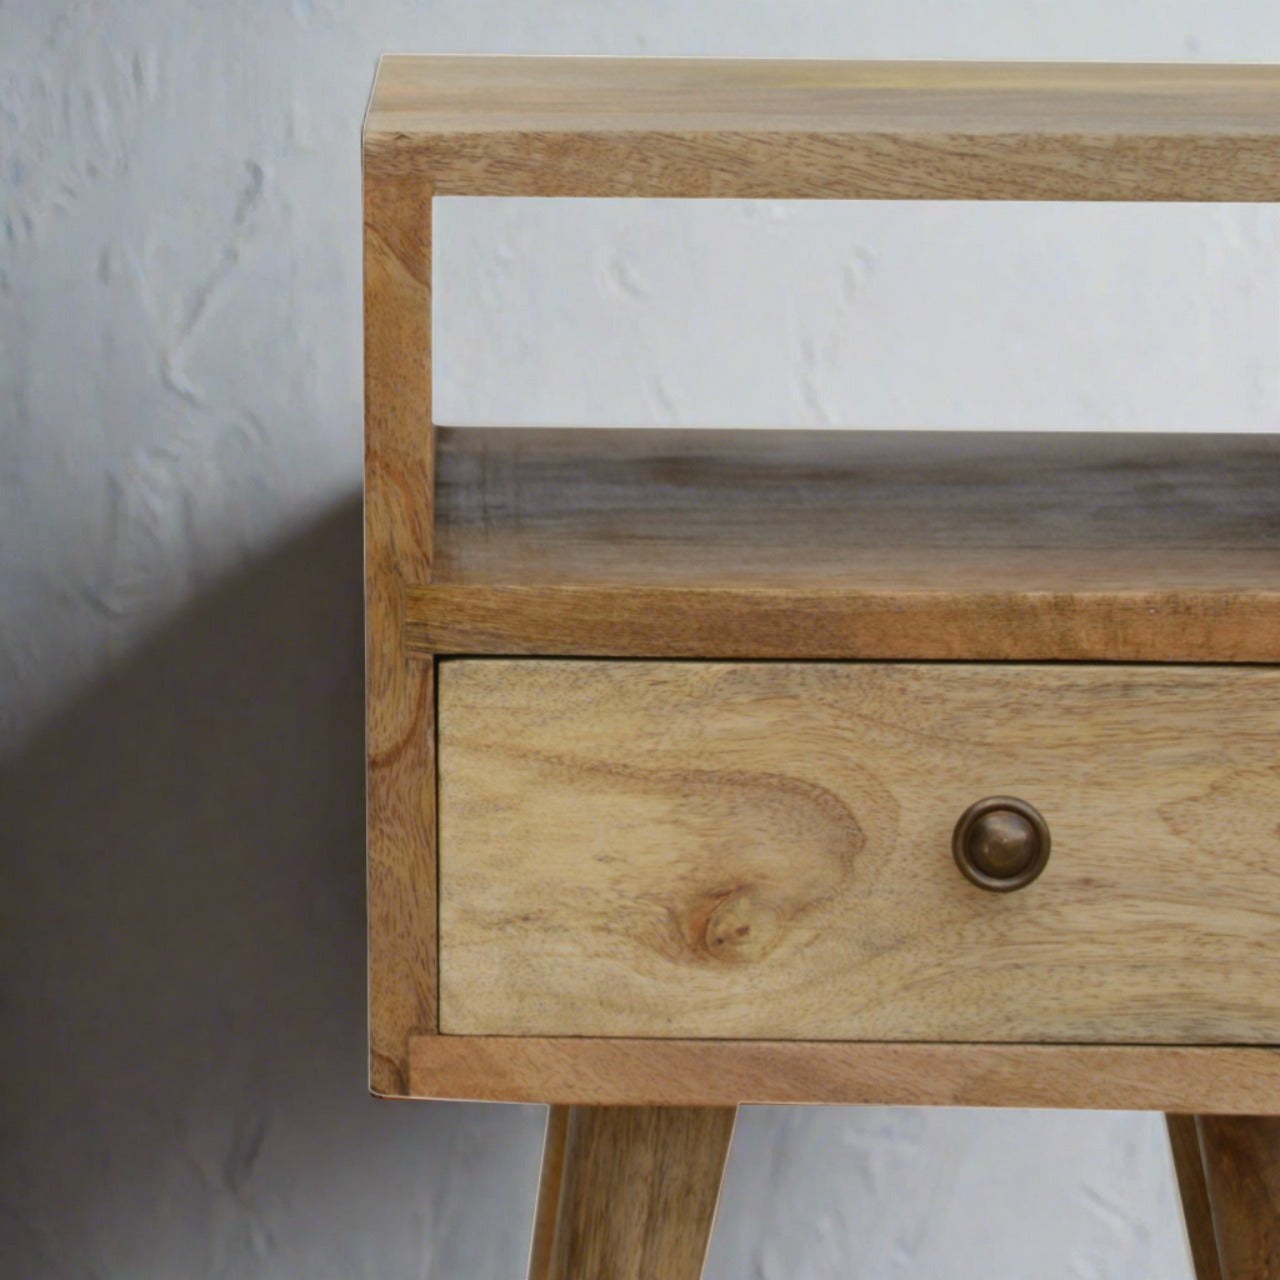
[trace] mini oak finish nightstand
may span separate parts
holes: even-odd
[[[1264,67],[881,64],[678,60],[391,58],[382,61],[364,129],[370,1005],[373,1090],[382,1095],[553,1102],[531,1267],[536,1277],[693,1277],[699,1275],[737,1104],[751,1101],[1164,1109],[1199,1277],[1280,1278],[1280,1121],[1280,1025],[1280,441],[1273,437],[435,429],[431,408],[431,203],[433,195],[1276,201],[1280,196],[1280,69]]]

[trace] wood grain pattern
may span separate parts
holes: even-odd
[[[599,196],[1201,200],[1275,200],[1280,191],[1280,70],[1267,66],[1207,66],[834,62],[789,60],[387,57],[380,66],[366,126],[367,155],[382,173],[429,174],[439,194]]]
[[[407,645],[415,652],[701,657],[1180,661],[1272,661],[1280,659],[1280,439],[1232,437],[729,431],[597,430],[514,431],[481,429],[440,431],[436,579],[406,593]]]
[[[407,1087],[406,1059],[409,1035],[434,1029],[436,1021],[433,674],[431,665],[411,660],[404,643],[404,583],[430,580],[433,515],[432,433],[430,411],[430,191],[419,178],[388,178],[365,172],[364,221],[366,435],[365,439],[367,858],[371,1089],[379,1094],[402,1095]]]
[[[1196,1119],[1223,1280],[1280,1280],[1280,1118],[1204,1115]]]
[[[486,468],[483,484],[448,486],[436,526],[430,372],[430,200],[438,194],[1135,199],[1280,199],[1280,72],[1276,68],[987,66],[552,59],[388,59],[383,62],[365,126],[366,536],[371,1087],[383,1095],[432,1092],[603,1102],[733,1103],[741,1095],[802,1101],[1019,1100],[1031,1105],[1148,1105],[1199,1111],[1277,1110],[1275,1057],[1259,1050],[795,1044],[454,1039],[438,1036],[432,654],[458,649],[599,653],[1275,660],[1278,640],[1276,453],[1260,442],[1226,444],[1220,459],[1151,441],[1144,459],[1101,461],[1075,488],[1082,513],[1071,519],[1071,462],[998,485],[961,459],[928,490],[884,452],[874,484],[830,442],[765,444],[766,452],[809,448],[820,460],[761,458],[742,437],[725,432],[721,449],[618,432],[592,458],[542,432],[495,467],[498,433],[449,457]],[[1239,941],[1205,943],[1208,972]],[[902,536],[910,500],[923,530]],[[1195,825],[1194,807],[1169,820]],[[992,498],[995,518],[972,510]]]
[[[555,1201],[554,1227],[544,1245],[535,1244],[530,1280],[698,1280],[702,1273],[736,1114],[734,1108],[655,1108],[625,1107],[572,1107],[551,1123],[562,1131],[557,1161],[545,1169],[539,1204]]]
[[[939,590],[928,593],[801,589],[536,586],[457,587],[443,583],[406,592],[406,645],[422,658],[448,653],[568,656],[777,659],[890,659],[1003,661],[1280,662],[1280,592],[1218,591],[1073,592],[1067,595]]]
[[[1280,1039],[1280,762],[1280,671],[1275,668],[535,661],[444,660],[439,691],[441,1030],[453,1034],[1154,1043],[1274,1043]],[[1011,895],[988,895],[961,878],[950,856],[951,828],[972,801],[1006,793],[1040,808],[1054,836],[1049,868],[1035,884]]]
[[[601,1105],[720,1106],[752,1103],[953,1106],[1154,1110],[1181,1113],[1280,1114],[1280,1050],[1224,1047],[924,1044],[635,1039],[478,1037],[442,1035],[415,1039],[411,1046],[411,1090],[416,1097]]]
[[[1280,437],[1231,434],[950,432],[837,430],[510,428],[441,428],[438,433],[436,581],[453,585],[550,584],[926,589],[951,581],[974,590],[1280,589]]]
[[[1165,1116],[1188,1242],[1196,1280],[1223,1280],[1200,1146],[1196,1116],[1172,1114]]]

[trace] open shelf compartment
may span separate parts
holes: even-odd
[[[923,658],[1196,661],[1273,661],[1280,657],[1280,438],[1270,436],[956,433],[822,431],[440,428],[437,433],[435,559],[431,581],[408,589],[406,633],[413,652],[764,658]]]

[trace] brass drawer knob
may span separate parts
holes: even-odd
[[[991,891],[1006,892],[1023,887],[1038,877],[1046,865],[1050,851],[1050,832],[1041,814],[1030,804],[1012,797],[996,796],[978,801],[963,813],[956,825],[953,836],[953,853],[960,870],[974,884]]]

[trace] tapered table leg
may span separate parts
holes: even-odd
[[[699,1280],[702,1272],[736,1114],[735,1108],[552,1107],[549,1118],[530,1269],[530,1280]]]
[[[1193,1118],[1169,1117],[1170,1134],[1198,1280],[1280,1280],[1280,1118],[1200,1116]],[[1212,1231],[1205,1224],[1206,1203]],[[1216,1257],[1208,1246],[1216,1244]]]
[[[1183,1210],[1186,1229],[1197,1280],[1222,1280],[1222,1276],[1195,1116],[1168,1114],[1166,1119],[1170,1143]]]

